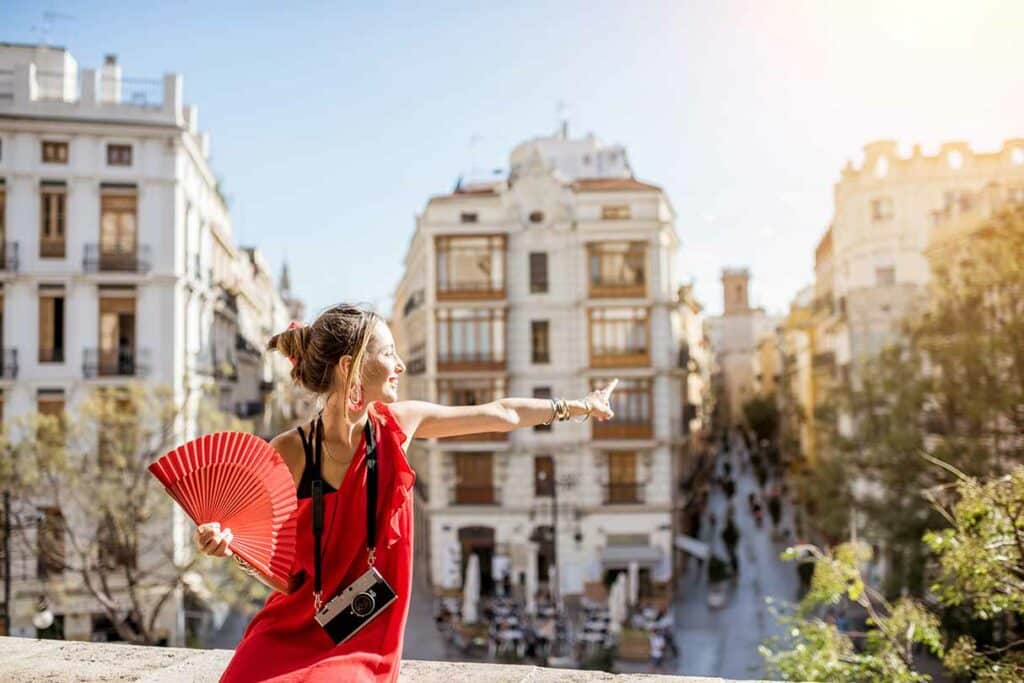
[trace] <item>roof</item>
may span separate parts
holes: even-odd
[[[571,183],[572,190],[576,192],[603,192],[626,191],[652,191],[661,192],[662,188],[655,185],[638,181],[632,178],[581,178]]]

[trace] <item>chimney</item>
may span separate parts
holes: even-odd
[[[115,54],[107,54],[104,59],[104,62],[101,73],[101,79],[100,101],[106,104],[116,104],[121,102],[121,83],[122,73]]]

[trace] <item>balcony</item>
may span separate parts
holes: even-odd
[[[0,351],[2,354],[2,363],[0,363],[0,379],[16,379],[18,375],[18,360],[16,348],[7,348]]]
[[[443,442],[503,442],[508,440],[508,432],[484,432],[482,433],[445,437],[440,440]]]
[[[449,281],[438,282],[438,289],[436,295],[437,301],[476,300],[500,300],[506,297],[504,286],[498,286],[486,281],[474,281],[470,280],[460,281]]]
[[[613,483],[605,485],[605,494],[604,503],[607,505],[624,504],[643,504],[645,487],[643,483]]]
[[[443,357],[438,357],[437,363],[439,372],[452,371],[500,371],[506,369],[506,361],[503,355],[497,352],[482,352],[474,353],[465,352],[461,353],[453,353]]]
[[[465,301],[505,299],[506,235],[442,235],[434,237],[437,263],[436,295],[437,301],[467,300]]]
[[[90,348],[84,349],[82,370],[84,378],[109,377],[142,377],[149,373],[148,350],[141,350],[127,347],[118,349],[104,349]]]
[[[653,438],[653,423],[649,421],[622,421],[616,418],[608,422],[592,422],[592,438],[596,440],[624,440],[647,439]]]
[[[238,418],[248,418],[262,415],[264,411],[264,403],[260,400],[251,400],[249,401],[238,401],[235,405],[235,413]]]
[[[241,334],[239,332],[236,336],[235,350],[240,352],[259,357],[261,353],[258,347]]]
[[[20,267],[19,250],[19,243],[16,241],[7,241],[0,243],[0,270],[5,272],[14,273],[18,272]]]
[[[646,296],[646,282],[645,267],[647,245],[642,242],[606,242],[588,244],[589,258],[589,298],[642,298]]]
[[[151,269],[150,253],[148,245],[141,245],[135,250],[125,250],[114,247],[102,246],[96,243],[87,243],[85,247],[83,259],[83,268],[85,272],[115,272],[145,274]]]
[[[38,362],[43,363],[64,363],[64,349],[60,347],[44,348],[39,348]]]
[[[454,490],[454,505],[497,505],[499,501],[498,489],[493,486],[469,485],[457,485]]]

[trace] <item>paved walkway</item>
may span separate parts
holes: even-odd
[[[731,457],[737,488],[734,498],[735,520],[740,533],[739,546],[739,579],[726,605],[718,610],[708,607],[706,570],[699,575],[695,562],[690,562],[690,570],[682,581],[681,596],[675,605],[676,637],[682,653],[676,664],[676,673],[695,676],[714,676],[743,679],[768,677],[763,661],[757,650],[759,643],[782,632],[764,600],[769,596],[786,602],[797,599],[798,579],[795,565],[778,559],[786,543],[772,541],[770,520],[766,512],[762,528],[758,528],[747,504],[747,496],[752,490],[762,497],[751,468],[744,475],[740,471],[740,459],[738,449]],[[713,530],[706,516],[700,534],[723,558],[728,557],[720,535],[726,518],[727,500],[717,485],[709,498],[708,510],[717,520]],[[792,528],[792,510],[784,508],[781,526]]]

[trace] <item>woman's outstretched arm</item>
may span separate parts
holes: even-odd
[[[438,438],[490,432],[504,432],[546,423],[552,419],[552,400],[544,398],[503,398],[485,404],[469,406],[446,406],[423,401],[398,401],[389,406],[405,432],[419,438]],[[614,417],[609,404],[610,395],[617,383],[617,378],[603,388],[592,392],[584,399],[567,401],[570,417],[579,417],[588,414],[588,404],[591,418],[603,421]]]

